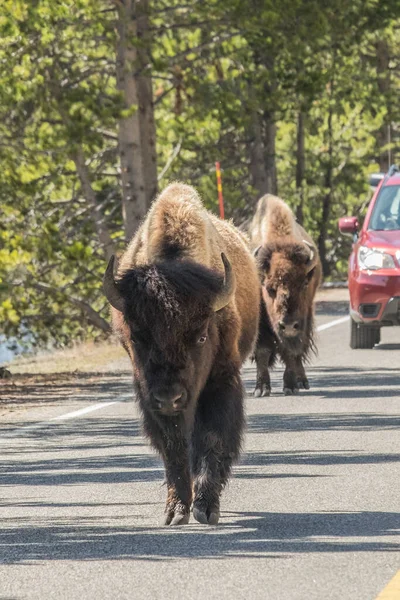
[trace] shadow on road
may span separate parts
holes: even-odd
[[[223,513],[221,527],[209,528],[196,524],[181,528],[137,527],[143,518],[141,504],[113,502],[101,503],[52,503],[44,486],[56,486],[100,484],[162,482],[164,475],[161,460],[147,450],[147,443],[142,436],[139,419],[105,416],[54,423],[45,427],[21,431],[16,438],[10,437],[2,441],[0,456],[1,483],[4,488],[13,487],[21,494],[24,487],[35,488],[35,499],[0,500],[0,508],[22,508],[24,516],[6,514],[1,520],[0,541],[0,564],[31,564],[38,561],[71,560],[170,560],[178,558],[204,559],[209,558],[283,558],[299,553],[392,552],[400,550],[395,538],[399,533],[400,515],[392,512],[311,512],[293,513],[261,512]],[[243,456],[235,477],[241,479],[331,477],[331,469],[317,469],[322,466],[400,463],[400,453],[384,454],[344,448],[340,451],[287,450],[266,452],[249,452]],[[258,414],[247,417],[250,434],[283,432],[344,431],[376,432],[399,429],[399,415],[360,412],[287,414],[283,409],[280,414]],[[311,396],[365,398],[369,395],[398,395],[399,372],[393,368],[360,369],[362,368],[331,368],[311,369],[311,379],[316,391],[304,393]],[[85,396],[90,388],[96,395],[122,393],[131,388],[131,382],[121,382],[119,378],[104,381],[93,388],[93,382],[83,379],[70,383],[77,386],[76,398]],[[161,516],[162,506],[157,502],[148,502],[154,505],[155,520]],[[12,433],[16,423],[2,424],[2,433]],[[301,466],[315,466],[319,473],[301,473]],[[51,391],[53,398],[63,390],[57,383]],[[267,466],[274,466],[283,472],[268,472]],[[116,512],[121,503],[126,509]]]
[[[137,438],[141,438],[141,425],[139,420],[134,418],[116,418],[108,415],[106,419],[93,417],[89,419],[81,418],[78,422],[74,420],[55,423],[48,422],[36,428],[28,429],[22,429],[30,426],[32,422],[19,422],[15,437],[6,437],[16,431],[15,422],[2,423],[0,440],[1,444],[0,456],[4,454],[24,453],[30,451],[38,451],[38,443],[42,453],[54,451],[54,446],[64,446],[71,450],[81,450],[93,448],[111,448],[127,444],[134,445],[139,443]],[[22,446],[17,441],[22,439],[26,442]]]
[[[292,432],[328,430],[369,431],[385,429],[400,429],[400,415],[393,415],[374,413],[306,413],[304,414],[252,414],[248,416],[247,422],[248,428],[251,433]]]
[[[388,350],[392,350],[390,351],[396,350],[400,350],[400,344],[392,343],[382,343],[374,347],[374,350],[380,351],[381,350],[383,351]]]
[[[345,315],[349,314],[349,300],[335,301],[318,300],[315,304],[315,314],[318,315],[328,316],[341,315]]]
[[[0,508],[23,508],[24,516],[3,517],[0,535],[0,564],[31,564],[37,561],[70,560],[169,560],[177,558],[284,558],[296,553],[398,551],[400,547],[393,539],[399,531],[400,515],[390,512],[268,513],[264,512],[223,513],[221,527],[209,528],[196,524],[182,528],[136,527],[143,517],[140,503],[52,502],[48,500],[0,500]],[[18,462],[5,459],[0,462],[1,481],[3,486],[51,486],[156,482],[162,483],[163,473],[161,462],[156,456],[143,454],[143,450],[135,452],[135,444],[143,445],[138,420],[115,419],[85,419],[77,423],[59,424],[54,428],[27,432],[27,444],[24,448],[25,459]],[[291,466],[312,465],[375,464],[400,461],[400,454],[372,454],[345,450],[341,452],[297,451],[267,452],[251,452],[244,456],[235,474],[237,478],[268,478],[323,477],[331,475],[315,473],[263,473],[255,468],[273,465]],[[296,431],[317,427],[328,429],[339,425],[333,414],[318,421],[313,415],[274,416],[256,415],[250,418],[250,430],[256,432],[291,428]],[[72,453],[87,447],[109,450],[103,455]],[[30,459],[29,443],[41,442],[39,458]],[[341,427],[360,426],[359,415],[342,422]],[[368,428],[383,425],[375,415],[361,425]],[[68,458],[53,451],[67,443],[71,453]],[[154,505],[155,519],[161,517],[162,508],[159,502],[148,502]],[[126,455],[120,450],[128,444]],[[392,427],[390,419],[383,426]],[[85,514],[77,516],[81,507]],[[52,509],[58,512],[50,516]]]
[[[67,442],[72,445],[68,449],[75,450],[91,447],[116,446],[123,444],[141,436],[141,424],[138,418],[116,417],[108,415],[104,418],[96,417],[54,421],[45,421],[41,423],[34,422],[31,429],[32,421],[19,421],[17,430],[14,422],[2,423],[0,441],[4,441],[1,437],[13,434],[1,447],[1,453],[8,448],[14,451],[11,444],[18,448],[18,440],[23,440],[27,443],[19,449],[24,453],[29,447],[29,443],[40,443],[40,452],[53,451],[52,443],[60,445]],[[89,435],[94,439],[86,439]],[[31,446],[37,451],[38,447]]]
[[[357,399],[374,398],[379,395],[381,397],[398,397],[400,392],[400,368],[379,367],[371,369],[336,367],[329,368],[323,367],[309,367],[307,374],[312,389],[308,391],[301,391],[299,396],[316,396],[324,398],[348,398]],[[282,369],[276,369],[273,373],[273,396],[282,394]],[[245,387],[251,399],[255,384],[255,367],[249,367],[246,372],[250,375],[245,382]]]
[[[155,456],[131,455],[125,455],[121,454],[102,457],[96,457],[60,459],[50,458],[49,460],[31,461],[23,465],[19,464],[17,467],[9,463],[0,463],[1,481],[1,486],[54,486],[63,485],[129,483],[158,480],[163,481],[163,469],[161,461]]]
[[[0,405],[9,406],[28,403],[33,405],[59,401],[65,398],[68,402],[83,400],[87,402],[92,400],[97,401],[104,399],[109,400],[117,397],[122,394],[133,394],[132,377],[129,373],[108,374],[104,373],[78,373],[37,374],[33,375],[16,375],[12,379],[0,380]]]
[[[368,464],[378,464],[385,463],[400,462],[400,454],[392,454],[366,453],[350,451],[334,452],[305,451],[297,451],[277,452],[271,451],[269,452],[260,452],[248,453],[244,455],[241,464],[248,465],[266,466],[270,465],[318,465],[322,466],[333,465]]]
[[[217,528],[208,528],[201,525],[190,525],[183,528],[144,528],[121,526],[102,526],[97,518],[72,518],[55,520],[27,526],[25,520],[14,522],[2,530],[0,545],[0,563],[13,564],[52,560],[115,560],[119,559],[154,560],[181,558],[201,559],[208,558],[284,558],[294,553],[396,551],[400,549],[400,545],[379,538],[396,535],[399,525],[399,514],[389,512],[319,513],[278,513],[250,512],[246,513],[226,513],[223,517],[222,524],[227,516],[230,522]]]

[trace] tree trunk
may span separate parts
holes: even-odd
[[[254,63],[257,69],[261,68],[263,72],[268,71],[268,77],[263,86],[263,109],[260,117],[256,112],[252,118],[252,122],[254,133],[260,139],[255,138],[254,145],[252,149],[251,160],[255,168],[252,168],[252,176],[254,180],[257,175],[257,189],[264,191],[262,193],[278,194],[276,162],[276,147],[275,100],[274,95],[277,89],[277,85],[274,67],[275,67],[275,57],[270,54],[265,54],[265,48],[257,42],[252,44],[250,41],[250,47],[252,47],[254,58]],[[260,101],[254,101],[255,95],[252,87],[250,84],[250,98],[256,106],[260,106]]]
[[[265,161],[265,150],[263,142],[261,127],[261,119],[255,107],[252,112],[250,136],[252,141],[249,147],[250,161],[249,169],[252,185],[256,190],[259,198],[270,191],[268,187],[266,166]]]
[[[383,102],[386,106],[388,111],[384,122],[376,134],[377,140],[378,161],[382,172],[387,172],[390,165],[390,154],[388,145],[390,142],[390,124],[391,124],[389,99],[390,83],[390,74],[389,65],[390,57],[389,46],[386,40],[379,40],[376,44],[376,67],[378,88],[382,98]]]
[[[320,233],[318,239],[318,246],[324,277],[329,276],[330,272],[330,266],[327,257],[326,243],[328,228],[328,224],[333,196],[333,110],[332,101],[330,100],[328,118],[328,130],[327,134],[328,138],[328,163],[327,161],[324,182],[324,188],[327,190],[322,201],[322,213],[320,225]],[[331,100],[333,95],[333,82],[331,82]]]
[[[274,118],[274,113],[271,111],[264,111],[265,141],[265,163],[267,182],[266,184],[268,193],[277,195],[278,192],[276,161],[276,126]]]
[[[156,196],[158,190],[157,167],[156,138],[156,129],[154,115],[153,88],[152,86],[150,45],[151,39],[149,29],[149,0],[141,0],[136,2],[137,35],[140,42],[137,49],[138,61],[138,68],[135,74],[137,82],[137,90],[139,105],[139,119],[145,183],[146,189],[147,208]]]
[[[100,207],[97,201],[96,195],[91,184],[90,174],[86,164],[82,148],[80,146],[73,156],[74,163],[80,180],[83,193],[86,200],[92,208],[92,216],[99,240],[103,247],[107,261],[114,254],[115,250],[114,244],[111,238],[105,221],[104,216],[101,212]]]
[[[147,211],[148,206],[144,164],[144,156],[141,139],[140,115],[138,90],[136,72],[138,68],[138,52],[133,42],[137,35],[136,0],[126,0],[122,2],[117,2],[118,11],[117,30],[118,34],[117,45],[117,57],[116,72],[118,89],[123,93],[125,108],[130,114],[124,118],[120,118],[118,138],[121,168],[122,193],[123,197],[122,208],[126,241],[129,241],[135,232]]]
[[[304,221],[304,215],[303,211],[304,203],[304,191],[305,169],[305,134],[304,125],[305,115],[301,108],[298,113],[297,128],[296,158],[296,189],[299,201],[296,210],[297,221],[302,225]]]

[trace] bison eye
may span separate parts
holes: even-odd
[[[269,286],[265,289],[267,289],[267,292],[272,299],[274,299],[276,296],[276,289],[275,289],[272,287]]]
[[[202,336],[197,340],[197,344],[201,345],[205,343],[207,339],[207,337],[206,336]]]

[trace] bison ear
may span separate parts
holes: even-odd
[[[123,313],[124,305],[123,298],[115,282],[114,277],[114,268],[115,256],[113,255],[110,259],[105,273],[103,279],[103,290],[106,297],[110,304],[119,311]]]
[[[214,303],[213,308],[215,312],[219,311],[223,308],[229,303],[232,298],[235,291],[235,276],[233,272],[231,264],[227,258],[224,253],[221,253],[221,258],[224,265],[225,274],[223,287],[221,291],[218,295]]]
[[[273,254],[273,248],[268,245],[264,246],[260,246],[257,250],[256,260],[259,267],[263,272],[268,273],[270,270],[272,254]]]

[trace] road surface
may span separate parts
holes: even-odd
[[[374,600],[400,568],[400,498],[399,379],[400,356],[399,329],[384,330],[383,343],[373,350],[353,351],[348,347],[349,325],[342,314],[318,314],[319,352],[308,371],[312,389],[292,398],[282,396],[282,371],[279,367],[273,374],[274,395],[269,398],[246,398],[248,425],[243,456],[222,499],[222,517],[218,527],[209,527],[193,522],[181,528],[159,527],[165,493],[162,464],[141,435],[137,409],[131,398],[131,379],[128,372],[117,372],[95,384],[82,376],[68,395],[54,388],[50,403],[21,406],[1,417],[0,564],[0,600],[173,599]],[[243,371],[247,390],[254,387],[255,368],[249,363]],[[393,600],[400,598],[393,586],[384,596]]]

